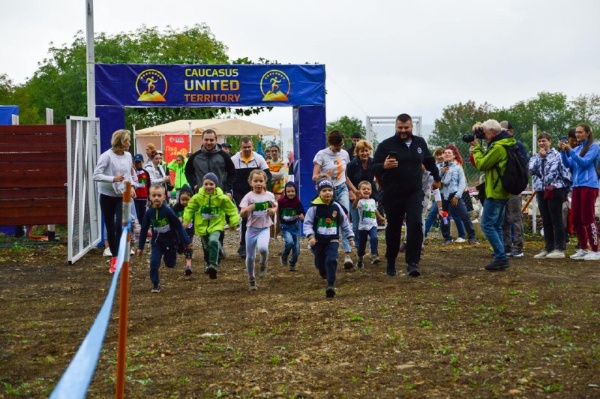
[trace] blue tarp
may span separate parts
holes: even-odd
[[[12,115],[19,115],[19,107],[15,105],[0,105],[0,125],[12,125]]]

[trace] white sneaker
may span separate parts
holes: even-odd
[[[580,249],[576,252],[576,253],[570,256],[570,259],[578,260],[582,260],[588,253],[588,251]]]
[[[561,259],[565,258],[565,256],[564,251],[560,250],[553,250],[553,251],[548,254],[547,254],[546,258],[551,259]]]
[[[535,259],[542,259],[546,258],[549,253],[545,250],[542,251],[533,257]]]
[[[460,237],[455,240],[453,241],[456,243],[464,243],[468,241],[464,238]]]
[[[353,262],[350,256],[348,254],[345,258],[344,264],[343,266],[345,270],[349,270],[353,268],[354,266]]]
[[[597,252],[589,251],[588,254],[583,257],[583,260],[590,261],[595,261],[600,260],[600,252]]]
[[[103,256],[106,257],[112,257],[112,254],[109,247],[105,247],[104,251],[103,252]]]

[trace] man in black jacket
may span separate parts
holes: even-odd
[[[186,164],[185,172],[186,178],[190,186],[197,192],[201,187],[203,183],[203,177],[210,172],[214,173],[218,177],[219,187],[232,199],[233,185],[235,178],[236,170],[229,154],[222,149],[221,145],[217,144],[217,135],[215,131],[211,129],[207,129],[203,132],[202,139],[203,143],[200,149],[191,155]]]
[[[385,234],[386,242],[387,276],[397,276],[396,260],[399,251],[402,223],[406,217],[406,240],[407,244],[405,257],[407,265],[407,276],[416,277],[420,275],[419,265],[420,256],[423,239],[422,218],[423,197],[422,184],[422,164],[432,174],[434,181],[432,188],[438,188],[440,180],[439,171],[424,139],[412,134],[413,125],[411,117],[407,114],[400,114],[396,120],[396,134],[380,143],[375,152],[373,162],[373,170],[378,177],[383,189],[382,203],[384,207],[387,219],[387,224]]]

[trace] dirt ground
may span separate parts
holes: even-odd
[[[208,280],[198,260],[190,277],[183,276],[183,262],[175,269],[161,268],[162,293],[151,294],[147,257],[132,260],[129,312],[127,381],[124,395],[129,398],[244,398],[263,397],[286,398],[470,398],[513,397],[600,398],[600,262],[531,259],[542,247],[540,240],[528,240],[524,258],[512,260],[508,271],[492,273],[482,269],[491,258],[487,245],[475,246],[457,244],[442,247],[439,239],[430,240],[421,261],[422,277],[385,277],[385,267],[368,265],[364,271],[339,271],[336,299],[325,299],[325,284],[314,268],[304,240],[298,271],[291,272],[279,264],[280,241],[272,241],[268,275],[258,280],[259,291],[249,292],[243,263],[235,253],[235,239],[228,240],[226,247],[229,256],[221,265],[217,280]],[[68,365],[96,317],[108,291],[111,279],[102,250],[97,248],[73,265],[66,265],[66,246],[58,245],[29,249],[16,245],[0,250],[0,398],[46,398]],[[96,372],[88,393],[89,399],[114,397],[119,302],[117,298]],[[385,253],[385,243],[380,233],[380,253]]]

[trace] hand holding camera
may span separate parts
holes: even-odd
[[[479,124],[475,124],[472,128],[472,132],[463,135],[462,138],[464,142],[469,143],[474,146],[478,144],[477,140],[481,140],[485,138],[485,134],[481,125]]]

